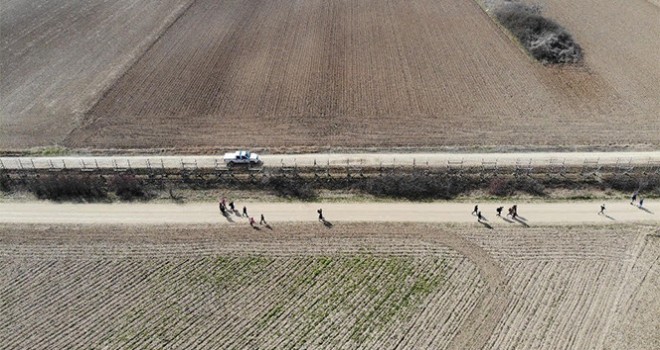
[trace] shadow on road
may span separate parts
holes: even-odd
[[[514,218],[515,221],[519,223],[525,227],[529,227],[529,225],[519,217]]]
[[[653,212],[643,207],[638,207],[639,209],[646,212],[650,214],[654,214]]]
[[[501,217],[501,219],[508,223],[513,223],[515,222],[511,220],[506,218],[507,217]]]
[[[233,223],[234,221],[229,214],[223,214],[223,215],[228,222]]]

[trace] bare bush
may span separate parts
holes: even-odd
[[[526,193],[537,196],[545,196],[545,188],[543,184],[534,179],[527,177],[508,178],[498,177],[490,181],[488,189],[489,194],[503,197],[512,195],[517,191]]]
[[[79,175],[57,176],[59,175],[49,175],[45,176],[40,176],[29,181],[28,188],[37,198],[58,201],[72,201],[89,202],[104,201],[108,199],[106,190],[102,180],[98,177]]]
[[[653,175],[638,177],[625,174],[619,174],[617,175],[608,176],[603,178],[603,182],[605,183],[606,187],[625,192],[641,191],[647,193],[658,195],[660,194],[660,175]]]
[[[0,191],[3,192],[10,192],[11,190],[11,182],[10,177],[2,175],[4,176],[0,176]]]
[[[394,174],[380,177],[367,179],[358,185],[359,189],[369,194],[380,197],[404,198],[410,200],[450,199],[473,188],[475,185],[465,178],[448,176],[442,177],[427,176],[422,174],[415,174],[395,175]]]
[[[138,179],[132,175],[118,175],[112,177],[109,182],[109,186],[112,191],[114,191],[118,198],[124,201],[147,200],[151,197],[149,193],[145,191],[146,185],[143,180]]]
[[[562,64],[577,63],[581,61],[582,57],[582,49],[574,40],[570,34],[561,26],[552,20],[544,17],[541,14],[540,8],[536,7],[532,7],[518,3],[506,1],[495,9],[496,18],[505,27],[517,38],[533,57],[544,64]]]
[[[264,186],[274,191],[278,196],[288,198],[294,198],[306,201],[315,199],[318,195],[315,186],[310,181],[300,177],[272,177],[265,180]]]

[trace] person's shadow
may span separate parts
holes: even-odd
[[[519,217],[516,217],[512,219],[519,223],[525,227],[529,227],[529,225],[524,221],[523,220],[523,219]]]
[[[329,229],[333,227],[333,224],[330,222],[324,219],[321,219],[321,221],[325,227]]]
[[[653,212],[643,207],[638,207],[639,209],[646,212],[650,214],[654,214]]]
[[[477,221],[485,227],[492,230],[494,228],[491,225],[486,222],[481,221]],[[482,220],[484,220],[483,218]]]
[[[501,219],[508,223],[513,223],[515,222],[503,216],[500,216]]]
[[[221,214],[223,215],[221,216],[225,217],[225,218],[228,222],[233,223],[234,221],[231,217],[229,213],[229,212],[225,211],[227,212]]]

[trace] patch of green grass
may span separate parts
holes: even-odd
[[[152,272],[146,276],[150,288],[145,293],[146,298],[127,310],[122,318],[125,325],[109,338],[109,342],[131,346],[136,340],[148,338],[153,345],[164,346],[185,335],[185,330],[193,324],[203,324],[205,318],[214,317],[208,310],[216,296],[234,295],[239,298],[245,297],[244,291],[257,294],[246,296],[255,303],[241,304],[241,311],[250,318],[235,335],[237,344],[248,344],[263,336],[271,336],[280,332],[288,341],[287,346],[297,348],[331,342],[345,334],[356,346],[371,341],[397,322],[410,319],[420,304],[436,291],[443,281],[447,266],[444,260],[436,257],[376,256],[369,254],[354,255],[271,257],[260,256],[184,258],[155,262],[149,268]],[[153,315],[156,309],[157,320],[145,325],[146,315]],[[234,308],[230,299],[217,306],[221,309]],[[191,304],[191,300],[206,300],[204,305]],[[283,329],[277,326],[286,318],[288,327]],[[267,305],[262,302],[262,298],[268,298]]]
[[[52,145],[54,146],[37,147],[27,150],[26,154],[27,156],[42,157],[63,156],[68,155],[72,152],[68,148],[56,145]]]

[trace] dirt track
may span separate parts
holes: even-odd
[[[0,222],[11,223],[60,223],[83,224],[99,223],[106,224],[157,224],[234,223],[246,225],[247,220],[236,215],[224,219],[220,214],[217,203],[165,204],[60,204],[45,202],[30,202],[26,203],[0,203]],[[440,223],[462,223],[477,222],[476,217],[470,214],[474,206],[468,203],[446,202],[448,203],[246,203],[249,214],[259,221],[259,215],[263,213],[269,223],[288,222],[313,222],[318,220],[316,210],[322,206],[327,220],[332,223],[347,222],[417,222]],[[660,206],[652,202],[645,203],[645,209],[640,209],[625,202],[607,203],[606,215],[597,215],[601,202],[589,201],[588,202],[552,203],[518,203],[520,220],[495,217],[495,209],[499,204],[492,203],[480,205],[480,209],[486,218],[485,223],[493,227],[515,225],[528,226],[567,224],[605,224],[639,222],[650,223],[660,223]],[[237,210],[241,210],[244,203],[237,203]]]
[[[481,166],[485,164],[489,166],[535,166],[564,165],[568,166],[599,165],[620,165],[660,166],[660,150],[651,152],[545,152],[523,153],[322,153],[261,155],[264,165],[272,167],[287,166],[312,167],[315,163],[320,167],[328,165],[335,166],[381,166],[410,166],[414,164],[420,166]],[[0,157],[1,168],[14,169],[48,168],[52,167],[70,169],[85,168],[132,168],[164,167],[169,168],[213,168],[217,166],[224,167],[221,154],[214,156],[123,156],[101,157],[74,156],[58,157]]]

